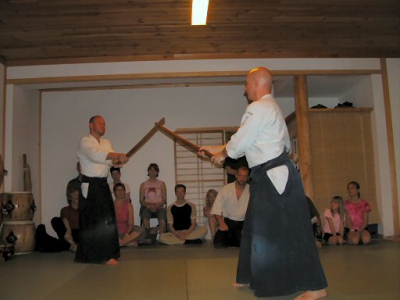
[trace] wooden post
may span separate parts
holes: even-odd
[[[313,200],[314,196],[313,181],[312,167],[311,152],[310,129],[309,121],[308,116],[308,102],[307,83],[307,79],[305,75],[298,75],[294,77],[295,93],[295,104],[296,112],[297,132],[298,142],[299,162],[300,172],[302,180],[305,193],[308,196]]]
[[[394,139],[392,118],[390,98],[389,89],[389,81],[387,71],[387,66],[385,57],[380,59],[382,74],[382,79],[384,99],[385,115],[386,124],[388,141],[388,149],[389,165],[391,182],[392,192],[392,204],[394,233],[394,237],[396,241],[400,241],[400,231],[399,210],[398,187],[396,169],[396,159],[395,154]]]

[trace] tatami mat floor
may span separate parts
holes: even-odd
[[[5,262],[0,262],[0,300],[64,300],[68,299],[81,300],[124,299],[147,300],[237,300],[257,299],[248,288],[237,289],[230,286],[235,279],[238,249],[214,249],[209,241],[201,245],[178,246],[130,247],[122,249],[120,264],[115,266],[79,264],[73,262],[74,254],[69,252],[55,253],[34,253],[16,256]],[[353,247],[347,246],[325,247],[320,250],[320,255],[329,283],[329,299],[342,300],[400,300],[400,244],[376,239],[371,245]],[[294,299],[292,295],[285,297],[276,297],[267,299],[278,300]]]

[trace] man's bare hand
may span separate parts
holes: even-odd
[[[226,223],[221,222],[221,224],[219,224],[219,226],[218,230],[223,231],[228,231],[229,229],[227,225],[226,224]]]
[[[214,155],[211,158],[211,162],[215,164],[216,166],[220,167],[223,163],[225,159],[227,156],[225,149],[225,145],[219,145],[217,146],[203,146],[199,148],[198,155],[204,157],[205,157],[203,149],[204,150],[209,152]]]
[[[199,151],[199,155],[205,157],[203,150],[207,151],[214,155],[216,153],[223,151],[223,149],[226,147],[223,145],[215,145],[211,146],[204,146],[200,147]]]
[[[180,240],[186,240],[186,235],[184,231],[178,231],[177,230],[176,235]]]
[[[118,154],[118,159],[121,163],[122,164],[126,164],[129,160],[129,159],[125,154],[121,153]]]

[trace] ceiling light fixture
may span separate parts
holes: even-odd
[[[192,3],[192,25],[206,25],[207,15],[208,10],[209,0],[193,0]]]

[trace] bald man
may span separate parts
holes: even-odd
[[[257,297],[271,297],[287,295],[302,292],[294,299],[301,300],[311,300],[323,298],[328,295],[326,291],[327,283],[319,258],[318,251],[315,244],[306,199],[299,174],[290,160],[288,154],[291,145],[285,121],[278,105],[272,95],[272,75],[270,71],[262,66],[250,71],[246,78],[245,93],[250,103],[242,119],[241,125],[237,132],[225,146],[203,146],[200,150],[207,150],[214,154],[211,161],[221,164],[227,156],[236,159],[245,155],[251,170],[250,198],[244,224],[235,286],[239,287],[249,285]]]

